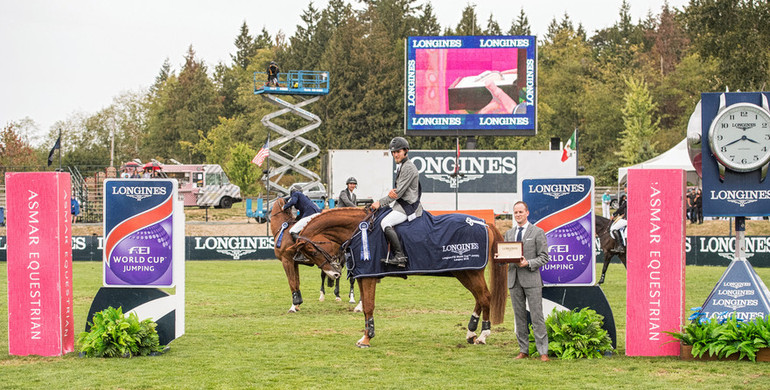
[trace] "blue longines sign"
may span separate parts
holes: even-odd
[[[734,311],[738,319],[748,321],[767,316],[770,312],[770,305],[768,289],[757,275],[750,263],[744,260],[736,260],[731,262],[728,268],[711,293],[704,304],[701,311],[706,318],[729,318]]]
[[[594,246],[593,177],[578,177],[558,179],[527,179],[522,181],[523,199],[528,205],[530,213],[529,220],[545,231],[549,249],[550,261],[540,269],[544,285],[593,285],[595,281]]]
[[[141,180],[132,179],[128,180],[105,180],[104,203],[105,216],[104,221],[104,286],[135,287],[143,286],[166,287],[173,287],[173,202],[176,197],[177,180]]]
[[[718,137],[719,152],[728,163],[722,166],[734,165],[740,169],[744,165],[748,166],[756,159],[762,159],[762,148],[767,149],[770,144],[770,135],[765,134],[768,123],[758,120],[762,111],[762,95],[770,96],[768,93],[702,93],[702,112],[702,145],[703,213],[707,216],[761,216],[770,215],[770,179],[762,180],[761,167],[744,172],[740,172],[729,167],[721,168],[724,176],[720,177],[720,165],[710,144],[710,130],[714,121],[718,119],[714,125],[723,131],[712,136]],[[730,110],[732,105],[735,112],[728,112],[726,117],[717,118],[721,108]],[[757,151],[750,151],[745,145],[759,144]],[[736,109],[738,103],[752,103],[744,109]],[[724,98],[724,106],[720,101]]]

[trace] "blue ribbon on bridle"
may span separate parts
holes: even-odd
[[[369,225],[366,221],[359,223],[359,228],[361,232],[362,242],[361,252],[360,256],[363,261],[370,261],[370,253],[368,241],[368,236],[367,232]]]
[[[276,248],[280,248],[281,247],[282,237],[285,230],[289,226],[288,222],[284,222],[281,226],[281,229],[278,235],[276,243]]]

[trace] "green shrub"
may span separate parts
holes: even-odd
[[[603,316],[588,308],[584,308],[580,310],[564,311],[555,310],[545,319],[549,342],[549,353],[561,359],[594,358],[601,358],[605,352],[613,350],[611,340],[606,330],[602,329],[603,321]],[[533,333],[530,324],[530,356],[536,352]]]
[[[156,329],[157,324],[149,319],[140,322],[136,314],[132,313],[127,317],[123,315],[122,308],[109,307],[103,311],[95,313],[93,317],[93,323],[89,322],[91,332],[82,332],[78,337],[77,343],[82,354],[89,357],[122,357],[143,356],[162,351]]]
[[[747,358],[752,361],[756,361],[756,352],[761,348],[767,348],[770,344],[770,318],[757,317],[752,322],[744,322],[738,318],[735,312],[728,317],[713,317],[707,321],[700,312],[691,317],[693,321],[684,326],[681,332],[663,332],[670,335],[682,345],[692,345],[692,356],[700,358],[707,352],[712,357],[724,358],[739,352],[739,359]]]

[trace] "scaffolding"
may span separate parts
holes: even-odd
[[[329,74],[325,71],[290,71],[284,74],[279,74],[278,83],[273,85],[267,83],[267,73],[254,72],[254,94],[262,96],[265,100],[278,107],[276,111],[269,113],[262,118],[261,123],[270,131],[278,133],[279,137],[275,139],[269,139],[267,146],[270,150],[268,165],[271,161],[277,165],[272,169],[268,169],[266,175],[271,190],[284,195],[289,194],[289,188],[278,184],[282,177],[290,170],[308,178],[306,188],[321,182],[320,176],[302,165],[319,155],[320,151],[318,145],[302,136],[322,125],[322,121],[319,117],[303,108],[319,100],[322,95],[329,94]],[[293,130],[284,127],[271,120],[286,114],[296,115],[307,121],[305,125]],[[292,95],[298,103],[292,103],[280,98],[278,95]],[[300,149],[296,153],[289,149],[295,149],[294,144]]]

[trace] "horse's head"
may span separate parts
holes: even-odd
[[[328,240],[328,238],[321,234],[310,237],[301,236],[296,244],[291,248],[301,253],[314,264],[320,268],[326,275],[332,279],[340,278],[342,266],[340,257],[338,256],[340,245],[335,242]]]

